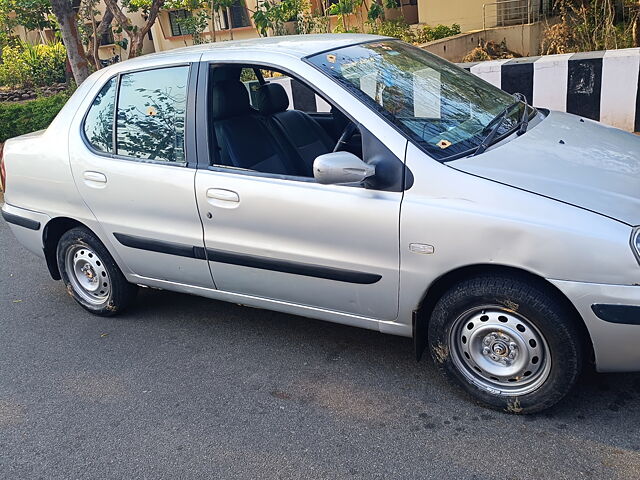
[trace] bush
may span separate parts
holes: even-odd
[[[393,20],[383,20],[379,22],[370,22],[371,26],[371,33],[381,35],[397,38],[406,42],[416,44],[421,44],[440,39],[459,34],[461,33],[461,28],[457,23],[450,26],[440,25],[433,27],[427,25],[420,28],[412,28],[402,19],[395,19]]]
[[[5,46],[2,50],[2,62],[0,66],[0,85],[15,87],[21,86],[28,87],[36,87],[49,85],[53,83],[65,81],[66,50],[61,43],[33,45],[23,43],[17,46]]]
[[[22,103],[5,102],[0,104],[0,143],[5,142],[9,138],[46,128],[62,108],[70,96],[71,93],[65,92],[48,97],[44,97]]]

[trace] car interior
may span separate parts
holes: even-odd
[[[210,128],[211,165],[215,165],[288,176],[313,178],[313,161],[320,155],[336,151],[349,151],[362,159],[362,138],[357,126],[337,108],[329,104],[323,99],[322,103],[327,111],[317,111],[317,101],[303,102],[309,111],[298,110],[292,103],[292,86],[298,92],[302,91],[307,99],[314,99],[317,95],[305,84],[280,72],[249,66],[215,66],[210,69],[209,93],[210,117],[214,127]]]

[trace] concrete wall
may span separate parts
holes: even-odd
[[[538,55],[541,41],[541,35],[547,23],[541,22],[521,25],[491,28],[486,30],[475,30],[421,45],[422,48],[441,57],[453,62],[461,62],[466,55],[484,41],[493,41],[498,43],[505,41],[508,49],[523,56],[531,56]]]
[[[422,23],[434,26],[438,24],[450,25],[457,22],[461,27],[462,31],[466,31],[475,30],[483,28],[483,4],[492,2],[490,0],[418,0],[418,21]]]
[[[461,64],[464,68],[502,89],[510,93],[520,92],[526,95],[530,103],[537,107],[569,112],[629,131],[640,132],[640,48],[626,49],[493,61],[474,64]]]

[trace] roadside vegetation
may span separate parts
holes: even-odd
[[[559,22],[547,26],[543,35],[541,53],[546,54],[553,54],[635,47],[640,47],[640,1],[636,0],[554,0],[554,12],[559,18]]]
[[[70,95],[68,91],[47,97],[43,97],[28,101],[22,102],[0,102],[0,143],[5,142],[9,138],[46,128],[55,117],[66,102]]]

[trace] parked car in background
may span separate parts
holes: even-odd
[[[455,66],[420,49],[389,38],[366,35],[305,35],[203,45],[123,62],[98,71],[82,84],[47,130],[7,141],[1,166],[6,193],[2,213],[20,243],[45,259],[52,278],[61,280],[78,303],[94,315],[114,315],[132,303],[138,285],[188,293],[411,337],[419,359],[426,346],[440,369],[483,404],[518,414],[539,411],[557,403],[574,386],[584,362],[593,361],[600,372],[640,370],[640,172],[640,138],[572,115],[539,110]]]

